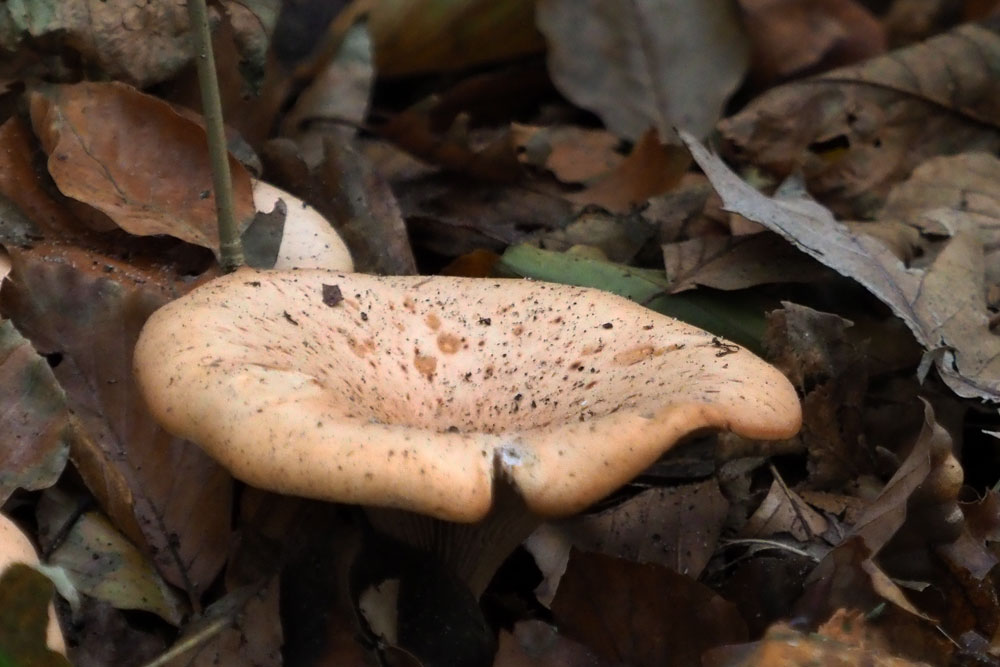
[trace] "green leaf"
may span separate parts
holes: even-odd
[[[502,274],[518,276],[558,283],[597,288],[617,294],[644,305],[655,311],[678,319],[711,332],[759,353],[765,326],[764,312],[766,308],[778,306],[765,299],[742,292],[719,292],[701,289],[678,294],[669,294],[669,282],[662,271],[631,267],[606,261],[543,250],[527,245],[510,246],[500,259],[496,270]]]

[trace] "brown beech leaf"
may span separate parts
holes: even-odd
[[[53,374],[46,360],[37,353],[29,341],[22,337],[10,320],[0,319],[0,434],[0,506],[18,488],[37,490],[50,486],[58,480],[66,463],[73,434],[66,402],[66,396]]]
[[[880,241],[865,234],[855,232],[835,220],[828,210],[808,200],[778,200],[767,197],[736,176],[724,163],[687,134],[685,140],[694,157],[723,199],[725,208],[757,222],[780,234],[800,249],[841,274],[856,280],[900,317],[932,357],[944,381],[960,396],[1000,401],[1000,338],[991,331],[985,305],[983,248],[975,220],[965,213],[939,210],[929,213],[954,234],[928,268],[922,271],[908,268]]]
[[[51,2],[34,2],[21,5],[19,11],[0,6],[0,24],[10,20],[9,30],[0,34],[0,46],[9,51],[15,50],[23,34],[38,39],[54,51],[61,49],[72,50],[86,61],[97,65],[110,77],[130,82],[140,87],[146,87],[172,77],[192,59],[186,2],[181,0],[136,3],[132,0],[104,0],[96,3],[89,0],[59,0]]]
[[[636,141],[652,126],[664,138],[672,136],[675,125],[703,137],[721,115],[723,105],[742,80],[749,59],[746,41],[734,4],[721,2],[637,1],[622,3],[605,0],[540,0],[536,14],[538,29],[545,35],[548,46],[549,71],[556,86],[574,103],[599,115],[610,131]]]
[[[48,170],[62,193],[101,212],[124,230],[137,235],[167,234],[217,251],[218,245],[216,214],[206,136],[202,126],[174,110],[169,104],[124,84],[86,82],[81,84],[42,87],[30,95],[32,125],[49,157]],[[252,220],[255,212],[250,174],[233,156],[229,155],[236,221],[242,231]]]
[[[57,236],[78,231],[82,228],[67,208],[42,186],[43,180],[52,183],[42,167],[43,161],[32,159],[36,156],[44,157],[29,130],[18,116],[13,116],[0,126],[0,194],[15,204],[37,229],[37,233]],[[7,231],[4,223],[0,222],[0,241],[24,242],[15,235]]]
[[[720,132],[740,158],[784,176],[800,169],[810,192],[842,216],[867,218],[878,208],[892,186],[928,157],[976,150],[996,151],[1000,146],[1000,89],[996,85],[995,73],[1000,64],[1000,36],[990,24],[967,24],[920,44],[860,64],[780,86],[759,97],[739,113],[718,123]]]
[[[640,667],[662,667],[698,665],[703,651],[718,645],[746,640],[746,625],[734,606],[702,584],[662,566],[632,563],[603,555],[574,551],[552,606],[552,611],[561,630],[570,638],[581,642],[605,660]]]
[[[854,0],[739,0],[747,33],[752,45],[752,76],[759,85],[787,79],[799,73],[820,71],[864,60],[884,52],[886,48],[885,30],[874,15]]]
[[[601,553],[639,563],[658,564],[695,579],[700,576],[716,549],[729,506],[715,478],[706,481],[666,488],[649,489],[612,508],[599,513],[544,524],[528,538],[525,545],[534,557],[545,578],[537,594],[542,603],[550,602],[565,571],[571,548]]]
[[[548,127],[514,124],[510,128],[519,159],[523,164],[550,171],[560,182],[571,184],[588,182],[612,170],[624,160],[624,156],[617,150],[621,142],[619,138],[606,130],[557,125]]]
[[[641,138],[627,157],[613,169],[598,178],[583,191],[568,195],[567,199],[581,205],[596,205],[612,212],[625,213],[654,196],[663,194],[677,185],[690,166],[690,155],[681,147],[662,143],[656,130],[648,130]]]
[[[231,477],[194,445],[167,434],[149,415],[131,374],[132,351],[142,325],[153,311],[188,288],[167,270],[140,267],[79,248],[42,243],[31,249],[12,249],[13,270],[0,294],[0,308],[42,353],[62,355],[53,372],[67,393],[69,405],[82,430],[70,454],[83,479],[118,528],[151,557],[163,577],[195,598],[213,581],[225,560],[228,543],[232,486]]]
[[[828,277],[828,270],[776,235],[767,232],[733,237],[706,235],[662,246],[665,267],[673,294],[702,286],[725,290],[737,290],[763,284],[793,282],[813,282]]]

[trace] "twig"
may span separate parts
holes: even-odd
[[[207,15],[206,0],[188,0],[188,11],[195,48],[195,57],[209,148],[217,214],[220,260],[224,272],[228,273],[233,271],[244,263],[242,247],[235,220],[232,187],[222,115],[221,101]]]
[[[168,650],[150,662],[146,663],[143,667],[161,667],[167,664],[172,660],[195,648],[215,636],[231,624],[233,619],[227,615],[216,619],[197,632],[177,642]]]

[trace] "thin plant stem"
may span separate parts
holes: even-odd
[[[206,642],[217,635],[233,623],[233,619],[228,617],[221,617],[215,619],[196,633],[179,641],[167,651],[150,662],[146,663],[143,667],[161,667],[178,657]]]
[[[207,15],[206,0],[188,0],[188,10],[195,50],[195,56],[210,156],[216,205],[219,242],[220,260],[223,271],[228,274],[244,264],[243,251],[235,219],[232,186],[223,122],[221,101]]]

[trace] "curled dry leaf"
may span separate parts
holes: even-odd
[[[152,557],[162,576],[194,597],[212,582],[225,560],[229,531],[232,478],[197,448],[164,432],[150,417],[134,383],[131,366],[132,350],[140,329],[149,314],[187,288],[166,270],[140,267],[74,247],[39,244],[32,249],[12,249],[13,271],[0,296],[0,310],[18,326],[42,353],[62,355],[53,373],[67,393],[69,405],[78,423],[80,437],[73,444],[71,456],[82,477],[118,528]]]
[[[542,0],[537,6],[537,24],[548,44],[549,71],[555,85],[574,103],[599,115],[609,130],[636,141],[652,126],[664,138],[672,136],[675,125],[703,137],[721,115],[723,105],[742,79],[748,63],[748,49],[734,4],[725,2],[695,2],[673,1],[616,3],[605,0]]]
[[[48,170],[62,193],[95,209],[128,232],[139,235],[167,234],[216,251],[219,243],[207,141],[203,127],[174,110],[169,104],[124,84],[86,82],[81,84],[42,87],[29,95],[33,128],[49,158]],[[236,223],[242,228],[249,224],[254,213],[250,173],[229,154]]]
[[[879,240],[852,230],[836,221],[828,210],[808,200],[776,200],[763,195],[741,179],[688,134],[685,140],[695,159],[705,172],[722,198],[726,209],[740,214],[780,234],[805,252],[836,271],[859,282],[904,321],[916,338],[930,354],[946,384],[960,396],[980,398],[1000,402],[1000,338],[991,331],[985,305],[983,249],[976,221],[966,213],[942,211],[930,213],[954,234],[929,267],[922,271],[908,268]]]
[[[16,488],[36,490],[48,487],[57,481],[66,464],[73,433],[65,395],[46,360],[36,352],[31,343],[21,336],[10,320],[0,319],[0,407],[0,452],[0,506]]]
[[[801,169],[810,192],[839,213],[851,217],[868,217],[881,205],[891,186],[930,156],[979,150],[995,152],[1000,146],[1000,90],[995,84],[995,72],[1000,62],[1000,34],[990,25],[967,24],[920,44],[863,63],[778,87],[759,97],[738,114],[719,122],[719,130],[740,158],[784,176]]]

